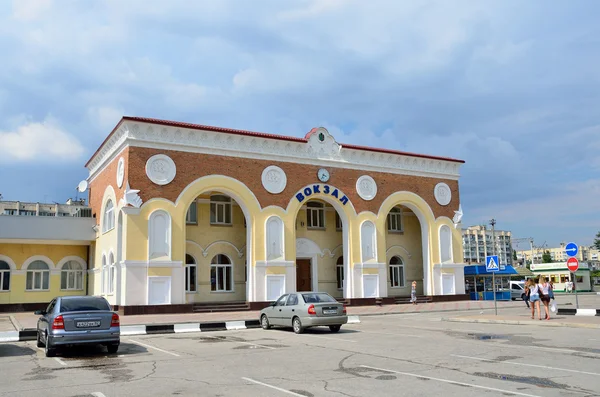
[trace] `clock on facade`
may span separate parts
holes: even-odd
[[[322,182],[326,182],[329,180],[330,176],[328,170],[321,168],[319,170],[317,175],[319,180]]]

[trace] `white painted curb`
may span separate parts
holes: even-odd
[[[5,332],[1,332],[0,335],[0,342],[12,342],[19,341],[19,332],[17,331],[9,331]]]
[[[359,323],[361,322],[359,318],[359,316],[348,316],[348,324],[354,324]]]
[[[134,325],[130,326],[121,326],[120,329],[120,334],[123,335],[142,335],[146,334],[146,325]]]
[[[230,322],[226,322],[226,329],[229,330],[235,330],[246,329],[246,326],[245,321],[228,321]]]
[[[596,309],[577,309],[576,316],[596,316]]]
[[[177,333],[199,332],[200,332],[200,324],[198,323],[182,323],[180,324],[174,324],[174,332]]]

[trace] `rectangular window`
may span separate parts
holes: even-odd
[[[211,224],[230,225],[232,224],[232,217],[231,210],[232,212],[232,207],[231,203],[215,202],[211,202]]]
[[[404,287],[405,283],[404,282],[404,272],[403,265],[391,265],[390,268],[390,277],[391,287],[396,288]]]
[[[338,231],[342,231],[343,225],[341,219],[341,218],[337,212],[336,213],[336,230]]]
[[[28,270],[26,278],[26,290],[45,290],[49,289],[49,270]]]
[[[220,292],[233,292],[232,270],[232,266],[228,265],[211,265],[211,291]]]
[[[196,292],[197,288],[197,280],[196,269],[197,269],[195,265],[187,265],[185,271],[185,284],[186,292]]]
[[[402,213],[398,211],[398,212],[393,211],[388,214],[388,231],[393,232],[402,232],[403,230],[402,219]]]
[[[337,289],[339,290],[343,290],[344,278],[344,266],[342,265],[337,265]]]
[[[4,215],[17,215],[17,210],[15,209],[5,209],[4,211]]]
[[[307,224],[308,228],[317,229],[324,229],[325,225],[324,208],[307,208]]]
[[[0,271],[0,290],[3,291],[8,291],[10,288],[10,270],[2,270],[4,271]]]
[[[197,224],[197,202],[193,201],[188,210],[186,216],[186,224]]]

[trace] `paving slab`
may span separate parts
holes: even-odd
[[[16,331],[15,330],[15,326],[14,326],[12,321],[11,320],[10,315],[0,315],[0,332]]]

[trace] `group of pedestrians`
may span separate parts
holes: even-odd
[[[550,309],[549,311],[550,301],[554,299],[553,285],[545,277],[541,277],[538,279],[528,279],[526,283],[526,298],[531,304],[531,318],[535,319],[535,310],[537,309],[539,320],[542,320],[541,306],[540,302],[543,304],[545,313],[544,320],[550,320]]]

